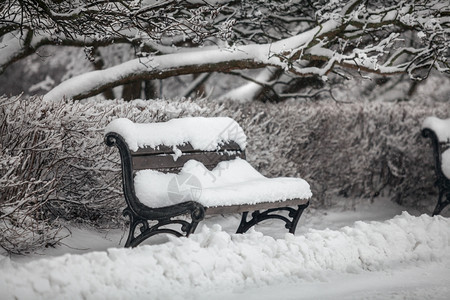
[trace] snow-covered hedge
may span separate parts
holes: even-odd
[[[103,142],[103,130],[107,123],[118,117],[126,117],[139,122],[161,121],[170,118],[202,113],[203,109],[193,103],[160,101],[149,102],[137,101],[126,103],[122,101],[108,101],[96,103],[68,103],[48,104],[37,98],[12,98],[0,97],[0,247],[12,252],[21,252],[36,247],[48,246],[54,243],[60,219],[93,222],[99,224],[118,224],[120,219],[119,212],[124,205],[119,178],[120,167],[116,149],[109,149]]]
[[[314,103],[276,104],[253,104],[236,107],[229,107],[230,112],[239,109],[244,114],[254,118],[252,121],[240,121],[248,137],[248,159],[264,174],[275,176],[300,176],[310,183],[314,199],[321,205],[328,205],[336,199],[336,195],[347,197],[361,197],[373,200],[378,196],[387,196],[399,203],[429,209],[435,204],[436,194],[431,146],[421,135],[421,124],[425,117],[431,115],[445,117],[450,115],[450,108],[447,103],[431,103],[423,104],[411,102],[389,103],[384,102],[356,103],[318,102]]]
[[[428,193],[435,193],[430,145],[420,136],[421,121],[428,115],[448,117],[450,110],[446,102],[423,105],[415,103],[356,103],[348,104],[332,102],[266,104],[262,103],[242,104],[219,104],[209,101],[166,100],[125,102],[120,100],[109,101],[48,104],[37,98],[0,98],[0,246],[10,251],[21,252],[32,247],[39,247],[54,243],[59,218],[103,224],[120,224],[120,213],[124,205],[119,174],[120,170],[118,151],[105,146],[103,142],[103,129],[113,118],[126,117],[137,122],[156,122],[184,116],[226,116],[234,118],[243,128],[248,137],[247,155],[249,162],[265,175],[302,177],[311,184],[315,206],[331,204],[336,195],[352,197],[366,197],[372,200],[381,194],[389,195],[398,202],[416,205],[433,205],[436,198]]]

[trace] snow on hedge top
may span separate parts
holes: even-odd
[[[237,205],[279,201],[291,199],[309,199],[312,195],[309,184],[301,178],[267,178],[254,169],[248,162],[239,158],[229,161],[222,161],[211,172],[200,162],[193,160],[189,160],[178,174],[165,173],[153,170],[143,170],[137,172],[134,180],[136,195],[143,204],[149,207],[163,207],[187,201],[196,201],[207,207]]]
[[[436,133],[437,137],[440,142],[450,142],[450,119],[442,119],[432,116],[430,116],[425,119],[422,126],[423,129],[427,128],[432,130]]]
[[[139,148],[150,147],[154,148],[160,145],[173,146],[183,145],[189,143],[196,149],[200,150],[209,151],[216,150],[221,144],[232,141],[236,142],[243,151],[246,146],[246,135],[238,123],[232,119],[227,117],[214,117],[210,118],[200,117],[185,117],[187,118],[173,119],[166,122],[139,124],[141,123],[135,123],[125,118],[120,118],[112,121],[105,129],[105,133],[115,132],[124,138],[130,150],[135,151]]]

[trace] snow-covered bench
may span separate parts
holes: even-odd
[[[109,146],[117,146],[121,156],[123,189],[127,206],[122,213],[130,218],[130,231],[125,247],[136,246],[151,236],[161,233],[170,233],[177,236],[188,235],[194,232],[198,223],[207,215],[237,213],[243,213],[237,232],[243,233],[256,224],[267,219],[278,219],[284,221],[289,232],[294,233],[299,219],[304,209],[308,206],[311,193],[309,185],[305,180],[298,178],[266,178],[253,168],[245,159],[246,137],[241,127],[234,120],[225,117],[211,118],[194,117],[190,118],[173,119],[167,122],[139,124],[126,119],[116,119],[107,126],[105,134],[105,143]],[[182,230],[176,230],[174,224],[180,225]],[[251,218],[247,220],[248,212],[252,212]]]
[[[438,215],[450,202],[450,119],[445,119],[445,120],[432,116],[425,119],[422,126],[422,136],[432,139],[431,141],[435,163],[435,172],[437,178],[435,184],[439,190],[439,195],[437,204],[432,215]]]

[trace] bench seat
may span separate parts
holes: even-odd
[[[305,204],[311,196],[309,184],[301,178],[267,178],[254,169],[248,162],[240,158],[219,163],[216,168],[210,171],[200,162],[193,160],[188,161],[178,174],[166,173],[154,170],[144,170],[136,172],[135,181],[136,195],[143,204],[152,207],[160,207],[177,204],[186,201],[196,201],[206,207],[227,206],[283,201],[296,198],[305,199]]]

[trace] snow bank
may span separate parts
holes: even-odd
[[[120,118],[112,121],[106,128],[104,133],[115,132],[121,135],[125,140],[131,150],[136,151],[140,148],[148,146],[154,148],[160,145],[175,146],[191,143],[194,148],[201,150],[215,150],[222,143],[232,141],[238,143],[241,149],[245,149],[246,143],[246,136],[239,124],[231,118],[225,117],[206,118],[202,117],[185,117],[187,118],[173,119],[166,122],[139,124],[131,121],[125,118]]]
[[[203,227],[201,232],[188,238],[173,239],[164,245],[142,246],[133,249],[110,249],[105,252],[94,252],[83,255],[70,255],[24,263],[15,263],[7,259],[0,260],[0,299],[11,299],[15,297],[22,299],[77,299],[81,298],[118,299],[141,297],[148,299],[197,299],[206,292],[217,291],[228,291],[244,287],[264,286],[268,284],[321,280],[326,272],[354,274],[369,271],[388,270],[395,266],[417,264],[448,259],[450,251],[450,220],[442,217],[414,217],[405,213],[385,222],[357,222],[351,227],[345,227],[339,230],[311,230],[303,236],[286,235],[284,239],[274,239],[254,231],[241,235],[224,233],[219,226]]]
[[[186,163],[178,175],[150,170],[137,171],[135,178],[135,187],[136,195],[142,203],[150,207],[162,207],[186,201],[196,201],[207,207],[243,204],[252,204],[264,202],[271,202],[296,198],[307,199],[312,196],[309,184],[305,180],[298,178],[269,178],[265,177],[252,167],[247,161],[238,158],[220,163],[210,172],[201,162],[191,160]]]

